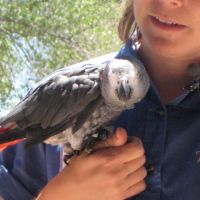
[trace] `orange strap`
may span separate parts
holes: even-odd
[[[17,140],[10,142],[2,144],[0,144],[0,152],[4,150],[8,147],[16,144],[24,140],[25,139],[20,139],[18,140]]]
[[[4,150],[8,147],[16,144],[24,140],[24,138],[22,139],[20,139],[13,141],[1,144],[0,145],[0,152]],[[0,128],[0,134],[3,133],[4,133],[9,130],[11,129],[9,128]]]

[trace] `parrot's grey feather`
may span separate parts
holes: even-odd
[[[43,129],[42,129],[39,127],[33,128],[33,126],[31,130],[28,130],[27,128],[27,135],[26,133],[27,141],[27,142],[25,146],[28,147],[34,144],[36,144],[40,142],[42,142],[47,139],[51,136],[53,136],[65,129],[65,128],[70,126],[71,125],[70,121],[69,123],[63,124],[59,124],[51,128]]]
[[[95,100],[89,103],[82,112],[80,112],[76,119],[75,123],[72,128],[72,133],[74,133],[79,130],[88,119],[95,110],[103,104],[103,102],[102,97],[101,99],[100,97]]]
[[[84,104],[82,99],[78,99],[81,97],[79,96],[86,97],[88,98],[86,99],[84,99],[85,104],[89,102],[88,106],[89,105],[93,104],[93,101],[97,101],[94,99],[97,99],[100,94],[98,86],[98,84],[94,84],[92,88],[84,87],[85,86],[81,84],[76,90],[73,90],[73,92],[71,96],[70,95],[70,100],[67,105],[62,105],[55,116],[53,122],[52,120],[51,126],[55,126],[55,125],[60,123],[66,119],[64,118],[68,118],[74,116],[74,113],[78,111],[73,111],[73,115],[71,114],[66,116],[67,111],[73,108],[73,105],[75,101],[76,103],[76,110],[80,110],[78,117],[82,112],[89,112],[89,109],[87,105],[84,105],[84,110],[83,108],[83,104]],[[86,117],[85,121],[87,119]],[[92,97],[91,95],[92,93]],[[89,113],[88,114],[89,116]]]

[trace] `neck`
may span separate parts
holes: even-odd
[[[141,47],[139,51],[139,53],[143,61],[147,71],[150,77],[156,86],[161,97],[165,102],[169,102],[170,101],[174,98],[179,95],[183,92],[183,88],[191,82],[191,77],[188,75],[187,70],[187,66],[189,65],[189,61],[188,64],[184,59],[170,58],[163,56],[158,55],[153,52]]]

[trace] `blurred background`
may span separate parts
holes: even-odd
[[[121,43],[118,38],[117,31],[117,26],[121,13],[121,0],[30,0],[0,0],[0,116],[4,115],[12,106],[18,102],[35,83],[43,77],[56,69],[98,56],[120,50]]]

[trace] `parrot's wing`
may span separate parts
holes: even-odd
[[[25,128],[35,127],[44,129],[48,129],[56,126],[64,122],[69,124],[74,122],[74,118],[78,118],[81,124],[84,121],[81,116],[78,115],[79,113],[83,116],[87,117],[87,113],[84,109],[88,108],[94,104],[98,104],[100,98],[99,79],[99,73],[100,69],[96,66],[92,65],[87,65],[80,67],[75,67],[62,69],[58,71],[46,78],[42,80],[36,88],[29,92],[25,99],[15,106],[13,110],[0,121],[0,125],[4,125],[10,122],[15,122],[22,128],[27,129]],[[91,108],[88,112],[92,112]]]

